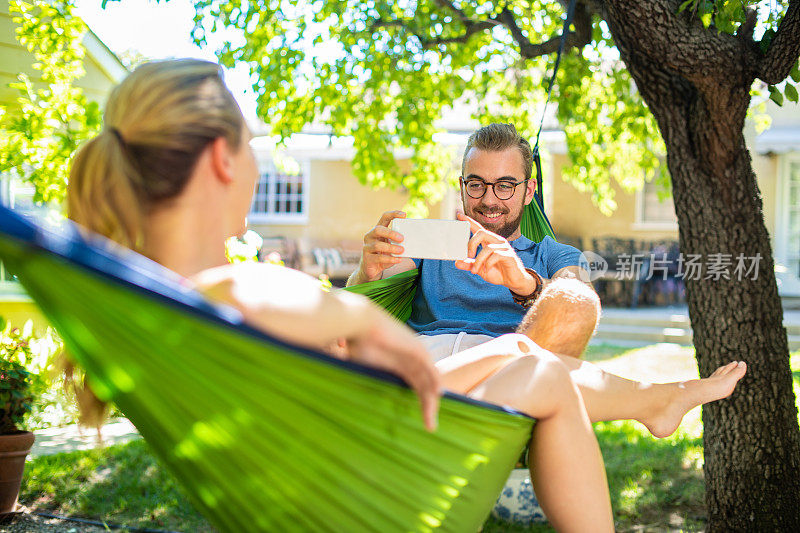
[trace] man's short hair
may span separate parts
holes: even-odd
[[[520,136],[516,130],[513,124],[492,123],[477,130],[469,137],[464,154],[462,162],[462,175],[464,174],[467,156],[471,149],[475,148],[486,151],[502,151],[514,147],[518,148],[522,156],[525,179],[530,179],[532,175],[533,157],[532,150],[528,141]]]

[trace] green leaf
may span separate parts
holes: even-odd
[[[800,82],[800,63],[799,61],[791,71],[789,75],[793,81],[798,82]]]
[[[774,86],[770,86],[769,89],[770,99],[774,102],[779,106],[783,106],[783,96],[779,90]]]
[[[699,0],[686,0],[679,6],[678,10],[678,13],[680,13],[687,9],[689,7],[694,5],[692,4],[696,4]]]
[[[759,44],[760,49],[764,54],[768,49],[776,33],[774,29],[770,28],[765,31]]]
[[[784,94],[787,99],[791,102],[798,103],[798,93],[797,89],[794,85],[787,83],[784,88]]]

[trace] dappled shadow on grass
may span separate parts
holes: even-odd
[[[702,438],[679,432],[666,439],[655,439],[641,426],[632,422],[596,423],[595,430],[604,457],[617,530],[629,530],[635,527],[650,529],[679,528],[685,530],[696,530],[703,527],[706,515],[704,496],[705,489],[702,468],[703,455]]]
[[[506,522],[490,516],[482,528],[481,533],[528,533],[533,532],[538,533],[555,532],[554,528],[548,524],[535,524],[527,526]]]
[[[642,425],[631,422],[597,423],[594,427],[605,461],[617,531],[694,531],[704,529],[706,520],[705,489],[702,467],[703,458],[702,427],[698,413],[693,416],[690,411],[676,435],[666,439],[654,439]],[[589,346],[585,360],[603,361],[631,353],[635,350],[607,345]],[[552,531],[548,526],[518,526],[489,518],[483,532],[509,532]],[[800,409],[800,351],[794,351],[791,358],[792,377],[799,413]],[[632,375],[630,377],[642,379],[646,376]]]
[[[661,531],[672,530],[695,531],[704,528],[706,516],[704,497],[704,483],[702,469],[702,437],[680,432],[667,439],[655,439],[640,425],[631,422],[595,423],[594,428],[604,457],[616,531]],[[482,531],[491,533],[510,532],[537,532],[554,531],[549,525],[521,526],[490,518]]]
[[[213,531],[209,524],[197,513],[180,490],[175,479],[159,465],[144,441],[136,441],[129,444],[102,449],[41,457],[27,463],[20,498],[22,503],[33,510],[48,511],[63,515],[85,517],[133,527],[166,529],[181,531]]]

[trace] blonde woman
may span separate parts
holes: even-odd
[[[396,373],[408,382],[419,395],[427,428],[434,429],[440,384],[483,400],[512,406],[538,419],[530,452],[537,494],[554,527],[567,531],[614,531],[603,461],[591,428],[587,405],[591,401],[590,413],[601,411],[604,419],[624,415],[633,396],[617,388],[612,395],[600,387],[582,396],[566,365],[522,335],[507,336],[489,344],[494,353],[467,351],[440,375],[412,332],[357,295],[322,291],[317,281],[299,272],[268,264],[226,264],[224,240],[242,232],[258,173],[248,142],[250,135],[237,104],[225,86],[218,65],[198,60],[172,60],[144,64],[131,73],[113,92],[107,105],[103,132],[80,148],[71,170],[68,197],[69,216],[77,222],[147,256],[179,274],[212,299],[236,306],[253,326],[295,344],[326,351],[340,339],[347,339],[347,358]],[[689,403],[709,401],[694,395]],[[732,373],[728,366],[719,372]]]

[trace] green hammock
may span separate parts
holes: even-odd
[[[534,242],[541,242],[547,235],[555,240],[555,235],[551,225],[542,208],[539,193],[537,193],[533,201],[524,208],[520,228],[523,235]]]
[[[388,278],[346,287],[345,290],[361,294],[369,298],[399,320],[406,323],[412,312],[411,305],[415,294],[419,270],[413,269]],[[541,208],[538,197],[524,208],[520,227],[523,235],[535,242],[540,242],[547,236],[555,239],[554,233],[548,219]]]
[[[522,414],[448,393],[443,397],[437,432],[428,434],[423,426],[416,396],[394,376],[288,344],[247,326],[233,309],[212,304],[182,284],[177,276],[139,255],[110,246],[105,239],[84,240],[69,223],[59,234],[43,229],[0,206],[0,258],[17,277],[61,335],[74,359],[85,369],[98,396],[115,403],[137,427],[161,462],[175,474],[198,509],[221,531],[478,531],[530,435],[534,421]]]

